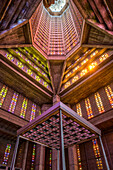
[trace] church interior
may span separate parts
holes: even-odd
[[[5,0],[0,2],[0,147],[0,169],[11,170],[113,170],[113,4],[112,0],[22,0]]]

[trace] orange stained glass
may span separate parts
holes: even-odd
[[[83,59],[83,62],[80,64],[83,65],[88,61],[88,58],[87,57],[84,61]]]
[[[93,144],[93,148],[96,160],[97,168],[101,170],[103,170],[103,167],[100,153],[99,148],[97,141],[97,139],[93,139],[95,140],[92,140]]]
[[[87,112],[88,118],[89,119],[93,117],[94,117],[92,111],[92,110],[89,98],[86,98],[85,100],[85,104]]]
[[[112,108],[113,108],[113,92],[110,86],[109,85],[105,87],[105,90],[110,103]]]
[[[77,66],[73,69],[73,73],[74,72],[79,69],[79,66]]]
[[[67,88],[70,84],[69,80],[65,85],[64,87]]]
[[[78,78],[78,74],[77,76],[74,76],[72,80],[72,84],[73,83],[78,80],[79,76]]]
[[[81,77],[85,75],[88,71],[89,70],[85,69],[81,71],[80,75]]]
[[[66,78],[70,76],[71,74],[71,73],[70,71],[67,75],[66,73]]]
[[[90,55],[91,58],[95,56],[98,52],[98,50],[97,50]]]
[[[89,65],[89,70],[91,70],[97,66],[98,64],[96,61],[92,63]]]
[[[79,145],[77,145],[77,150],[78,162],[78,166],[79,170],[82,170],[81,160],[80,153]]]
[[[82,112],[81,107],[79,102],[77,105],[76,103],[76,106],[77,114],[82,117]]]
[[[105,111],[104,108],[100,95],[97,91],[95,94],[95,99],[99,112],[99,113],[103,113]]]
[[[110,56],[106,53],[102,55],[99,59],[100,62],[102,62]]]

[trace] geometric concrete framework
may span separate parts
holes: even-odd
[[[55,170],[62,169],[73,170],[77,169],[82,170],[102,169],[106,170],[113,169],[113,116],[113,4],[111,0],[55,0],[57,5],[59,1],[65,2],[60,11],[50,11],[50,9],[45,8],[42,0],[5,0],[0,2],[0,93],[0,169],[21,170]],[[61,164],[59,168],[59,161]]]
[[[79,144],[88,140],[90,140],[97,137],[101,135],[101,131],[89,122],[83,118],[81,117],[75,112],[67,106],[61,102],[57,103],[35,119],[17,131],[18,138],[17,137],[17,142],[18,144],[18,140],[19,137],[35,142],[33,143],[38,143],[47,147],[54,149],[60,150],[60,169],[64,170],[66,169],[65,164],[64,148],[66,148],[75,144]],[[14,157],[16,158],[17,147],[15,147]],[[13,164],[11,168],[13,169],[15,160],[13,158],[12,163]]]
[[[63,129],[64,143],[64,147],[66,148],[74,144],[77,144],[96,137],[99,135],[101,135],[101,131],[89,122],[82,117],[81,117],[75,112],[67,106],[61,102],[59,102],[53,106],[46,111],[41,115],[40,115],[34,120],[30,122],[26,125],[17,131],[17,135],[19,135],[22,137],[27,139],[28,140],[32,140],[33,142],[37,142],[39,143],[55,149],[59,149],[60,147],[60,134],[59,136],[60,130],[60,126],[59,128],[60,120],[60,109],[62,112],[62,117]]]
[[[19,138],[22,138],[32,142],[40,144],[50,148],[58,150],[57,152],[58,156],[57,158],[58,164],[57,168],[61,170],[66,170],[66,166],[64,148],[66,148],[75,144],[79,144],[86,141],[90,140],[99,136],[100,142],[102,149],[107,169],[110,170],[108,162],[104,148],[101,138],[101,132],[99,129],[83,118],[81,117],[75,112],[67,106],[61,102],[58,102],[53,106],[46,111],[41,115],[40,115],[34,120],[33,120],[23,127],[17,131],[17,139],[11,165],[11,170],[14,170],[14,168],[16,157],[18,147],[19,143]],[[59,149],[60,151],[60,161],[59,160]],[[59,166],[59,161],[60,163],[60,165]]]

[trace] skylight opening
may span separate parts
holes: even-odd
[[[49,7],[49,9],[53,12],[60,12],[62,10],[66,3],[66,0],[55,0],[55,3],[50,5],[52,6]]]

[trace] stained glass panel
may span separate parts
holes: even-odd
[[[9,144],[7,144],[5,151],[3,160],[2,164],[5,165],[7,165],[10,152],[11,148],[11,145]]]
[[[14,92],[13,96],[9,109],[10,112],[14,113],[14,112],[16,105],[18,97],[18,93]]]
[[[96,162],[98,169],[103,170],[103,167],[100,153],[99,148],[97,141],[97,139],[93,139],[95,140],[92,140],[93,144],[93,148],[96,160]]]
[[[8,87],[5,85],[4,84],[0,92],[0,107],[1,107],[5,99],[7,93]]]
[[[93,116],[92,110],[89,98],[86,98],[85,100],[85,104],[88,117],[88,119],[92,118]]]
[[[100,95],[97,91],[95,94],[95,98],[96,102],[99,112],[99,113],[103,113],[105,111],[104,108]]]
[[[76,105],[77,114],[80,116],[82,116],[82,112],[80,104],[79,103],[77,104]]]
[[[110,102],[112,109],[113,107],[113,92],[110,86],[109,85],[105,87],[105,90],[108,98]]]
[[[26,112],[28,99],[24,98],[22,105],[20,116],[20,117],[25,118],[25,114]]]
[[[37,105],[33,103],[32,108],[31,114],[30,121],[34,119],[35,119],[36,106]]]

